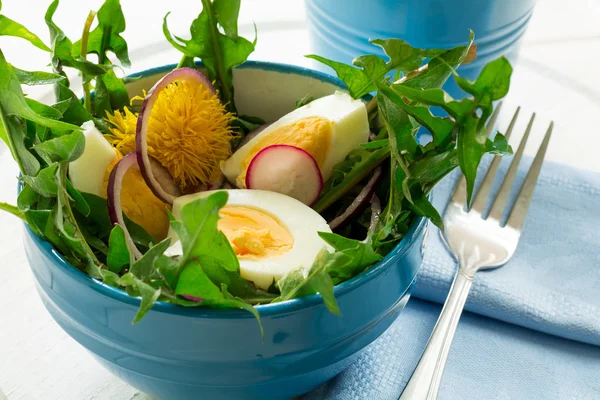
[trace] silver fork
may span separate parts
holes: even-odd
[[[484,210],[502,157],[496,156],[490,166],[470,209],[466,211],[466,183],[464,177],[460,180],[444,213],[444,223],[445,229],[442,236],[447,247],[454,255],[458,262],[459,267],[445,304],[423,354],[412,376],[402,394],[399,400],[433,400],[437,398],[445,365],[453,338],[476,272],[502,266],[513,256],[518,243],[528,207],[530,203],[553,128],[553,122],[551,122],[529,170],[505,225],[500,224],[517,170],[520,161],[535,118],[533,114],[496,197],[493,202],[489,215],[484,215]],[[500,107],[498,105],[487,127],[489,136],[494,127]],[[514,127],[520,108],[517,108],[506,133],[507,140]]]

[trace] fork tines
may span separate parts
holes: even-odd
[[[535,119],[535,112],[531,117],[525,132],[520,142],[517,150],[505,175],[496,197],[492,199],[492,205],[488,216],[483,215],[487,203],[490,196],[490,192],[496,177],[501,160],[501,156],[495,156],[479,188],[469,211],[478,213],[485,219],[500,221],[507,206],[510,192],[514,182],[521,159]],[[520,189],[516,200],[509,213],[507,225],[518,230],[522,228],[526,213],[529,206],[551,136],[554,124],[551,122],[524,181]],[[466,183],[463,175],[452,196],[452,201],[459,204],[466,204]],[[512,133],[521,108],[517,107],[505,135],[508,141]],[[500,108],[501,102],[493,113],[487,126],[488,136],[492,133]]]

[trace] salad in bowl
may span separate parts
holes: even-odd
[[[495,102],[507,93],[512,69],[504,57],[488,64],[475,82],[461,79],[455,69],[476,56],[472,32],[467,45],[449,49],[418,49],[399,39],[372,40],[387,56],[361,55],[349,66],[315,55],[307,56],[332,67],[339,79],[301,68],[246,61],[257,43],[239,36],[236,24],[241,1],[202,0],[203,10],[191,26],[189,40],[172,35],[165,15],[163,30],[166,39],[183,54],[179,64],[121,78],[118,65],[129,67],[128,45],[122,35],[127,25],[118,0],[108,0],[85,21],[81,39],[72,42],[53,21],[60,1],[51,2],[45,17],[51,35],[48,44],[16,21],[1,14],[0,34],[22,38],[49,55],[52,71],[26,71],[18,68],[18,60],[8,62],[0,51],[0,134],[21,170],[17,205],[1,203],[0,208],[22,219],[28,225],[26,248],[48,308],[62,326],[121,376],[135,370],[126,380],[160,396],[179,398],[182,392],[155,390],[159,382],[192,380],[193,362],[217,363],[191,351],[175,375],[173,358],[160,367],[161,360],[182,356],[189,334],[238,337],[253,348],[236,354],[248,358],[248,372],[240,374],[239,386],[269,382],[289,364],[291,376],[301,376],[309,383],[287,386],[286,395],[299,394],[338,373],[346,360],[383,332],[399,312],[390,312],[407,292],[377,293],[375,285],[365,292],[358,283],[383,277],[419,236],[421,244],[426,219],[443,229],[439,213],[429,201],[435,184],[456,168],[463,170],[470,198],[478,165],[484,153],[505,154],[511,150],[502,134],[487,138],[485,127]],[[297,357],[306,347],[285,329],[303,331],[306,337],[326,338],[334,332],[339,336],[318,345],[323,349],[345,349],[333,368],[323,373],[328,361],[324,355],[308,369],[301,369]],[[147,350],[157,331],[141,327],[159,326],[176,325],[179,339],[163,349],[150,348],[137,371],[121,354],[134,358]],[[381,313],[362,321],[358,309],[340,307],[338,295],[357,292],[373,310],[381,306]],[[47,106],[25,95],[27,85],[52,85],[57,102]],[[470,96],[456,101],[440,88],[450,76]],[[357,346],[358,327],[375,326],[387,316],[389,320]],[[83,79],[82,97],[72,89],[67,72],[80,73]],[[247,318],[254,318],[261,334],[244,340]],[[196,316],[215,319],[200,330],[187,310],[200,310]],[[302,308],[313,309],[286,326],[279,323]],[[138,308],[134,315],[120,313],[118,303]],[[257,350],[267,343],[286,347],[273,352]],[[148,368],[161,369],[152,385],[144,383],[153,373]],[[408,281],[410,286],[419,260],[415,255]],[[221,347],[221,363],[235,363]],[[219,321],[229,318],[236,323],[222,328]],[[317,303],[329,312],[326,317],[316,311]],[[270,370],[258,363],[271,358]],[[43,273],[36,269],[39,263],[49,264]],[[120,325],[124,315],[135,324]],[[158,335],[153,345],[167,346]],[[42,275],[55,273],[51,283]],[[433,114],[430,106],[444,111]],[[105,301],[101,309],[93,305]]]

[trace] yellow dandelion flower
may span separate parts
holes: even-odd
[[[153,107],[149,120],[147,140],[149,154],[160,162],[172,175],[182,191],[207,183],[217,178],[220,173],[220,162],[227,159],[231,154],[230,143],[235,134],[229,124],[234,118],[233,114],[227,112],[219,97],[211,92],[204,86],[193,82],[179,81],[170,85],[161,92]],[[106,138],[124,153],[135,150],[135,129],[138,116],[127,109],[123,112],[116,112],[105,119],[112,125],[111,132]]]
[[[126,106],[123,112],[117,111],[111,115],[107,110],[105,119],[113,126],[109,128],[110,133],[105,135],[105,137],[110,143],[124,154],[135,151],[135,136],[137,120],[137,113],[132,113]]]

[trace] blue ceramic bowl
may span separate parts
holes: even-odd
[[[92,353],[99,362],[116,375],[140,390],[161,399],[286,399],[310,391],[336,375],[352,363],[366,346],[382,334],[397,317],[406,303],[423,256],[427,220],[417,219],[403,241],[379,263],[364,273],[334,288],[343,315],[339,317],[328,312],[319,295],[274,304],[257,306],[264,325],[264,340],[262,342],[257,322],[249,313],[240,311],[182,307],[158,302],[139,324],[131,325],[141,300],[91,278],[71,265],[47,242],[25,228],[24,243],[39,295],[51,315],[66,332]],[[321,96],[340,88],[340,84],[335,78],[313,71],[285,65],[249,62],[235,71],[236,101],[240,112],[270,120],[294,108],[294,102],[306,94]],[[147,88],[173,66],[144,72],[131,89],[136,95],[143,88]]]
[[[448,48],[467,44],[469,29],[473,30],[478,48],[478,58],[470,64],[461,66],[459,70],[460,75],[469,79],[475,79],[485,64],[503,55],[507,56],[512,64],[516,62],[520,43],[533,11],[536,0],[372,0],[305,0],[311,44],[311,51],[316,54],[349,64],[356,55],[372,53],[383,55],[382,51],[369,43],[369,39],[382,38],[402,38],[413,46],[425,48]],[[445,88],[454,97],[460,98],[465,95],[450,78]],[[327,71],[326,67],[319,65],[317,68]]]

